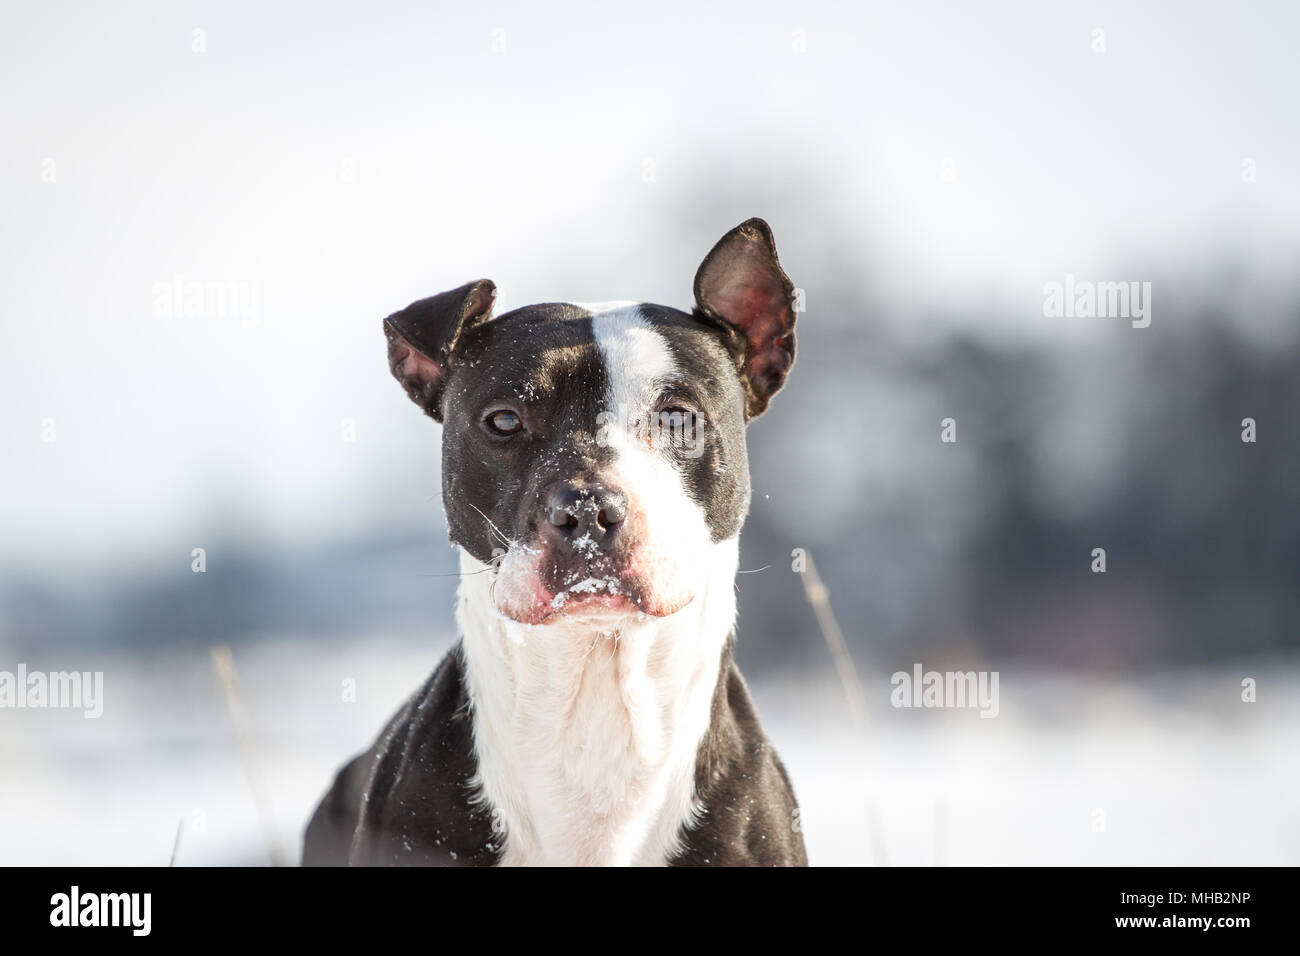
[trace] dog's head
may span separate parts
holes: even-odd
[[[751,218],[719,240],[697,271],[693,313],[643,303],[531,305],[492,318],[495,285],[484,279],[414,303],[384,321],[391,370],[408,394],[428,414],[443,424],[443,498],[451,540],[496,574],[495,605],[508,618],[533,625],[563,619],[673,614],[693,600],[712,545],[735,538],[748,508],[750,489],[744,431],[747,422],[764,411],[795,359],[793,286],[780,267],[767,223]]]

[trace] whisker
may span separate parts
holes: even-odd
[[[476,571],[467,572],[425,573],[420,574],[419,576],[430,577],[461,577],[479,574],[494,570],[491,566],[488,566]]]
[[[511,539],[502,532],[481,509],[471,503],[469,505],[482,516],[489,527],[500,539],[502,543],[506,544],[509,548],[513,548],[528,554],[538,554],[538,549],[532,548]]]
[[[492,531],[496,533],[503,543],[513,547],[516,544],[504,534],[491,520],[484,512],[470,501],[469,505],[482,516]]]

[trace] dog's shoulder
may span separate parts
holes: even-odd
[[[493,865],[500,856],[499,839],[494,839],[489,810],[476,798],[472,717],[464,679],[463,651],[458,642],[420,689],[400,709],[370,749],[352,760],[341,770],[309,823],[304,840],[303,865]]]
[[[777,752],[764,733],[747,686],[728,648],[713,700],[712,723],[700,745],[696,773],[696,797],[702,811],[698,822],[683,833],[682,848],[672,861],[672,865],[699,866],[807,866],[806,852],[793,788]]]

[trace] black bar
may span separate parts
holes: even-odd
[[[76,935],[79,943],[155,940],[209,944],[289,941],[378,946],[413,932],[435,947],[455,938],[530,932],[561,945],[590,945],[602,937],[616,946],[619,938],[596,933],[597,923],[611,921],[634,939],[652,940],[660,929],[666,941],[683,932],[687,921],[717,921],[716,932],[762,934],[779,922],[795,933],[846,933],[867,945],[881,933],[914,935],[918,946],[944,941],[976,943],[1133,937],[1176,944],[1200,937],[1222,943],[1284,933],[1292,919],[1294,870],[1279,868],[941,868],[815,869],[802,871],[706,873],[633,872],[610,874],[573,871],[538,874],[464,870],[120,869],[35,868],[3,871],[9,890],[0,891],[0,918],[7,941]],[[149,935],[136,936],[129,915],[142,927],[142,905],[127,911],[120,896],[109,903],[123,914],[118,927],[52,926],[50,920],[68,915],[74,885],[84,910],[87,895],[149,893]],[[70,904],[57,915],[59,893]],[[1215,920],[1207,929],[1186,921]],[[1246,925],[1220,925],[1227,920],[1245,919]],[[1150,919],[1148,926],[1118,922]]]

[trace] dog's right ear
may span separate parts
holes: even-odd
[[[414,402],[437,421],[442,422],[440,401],[450,363],[465,332],[490,318],[496,291],[493,281],[482,279],[416,302],[384,319],[384,329],[388,344],[388,355],[391,372]]]

